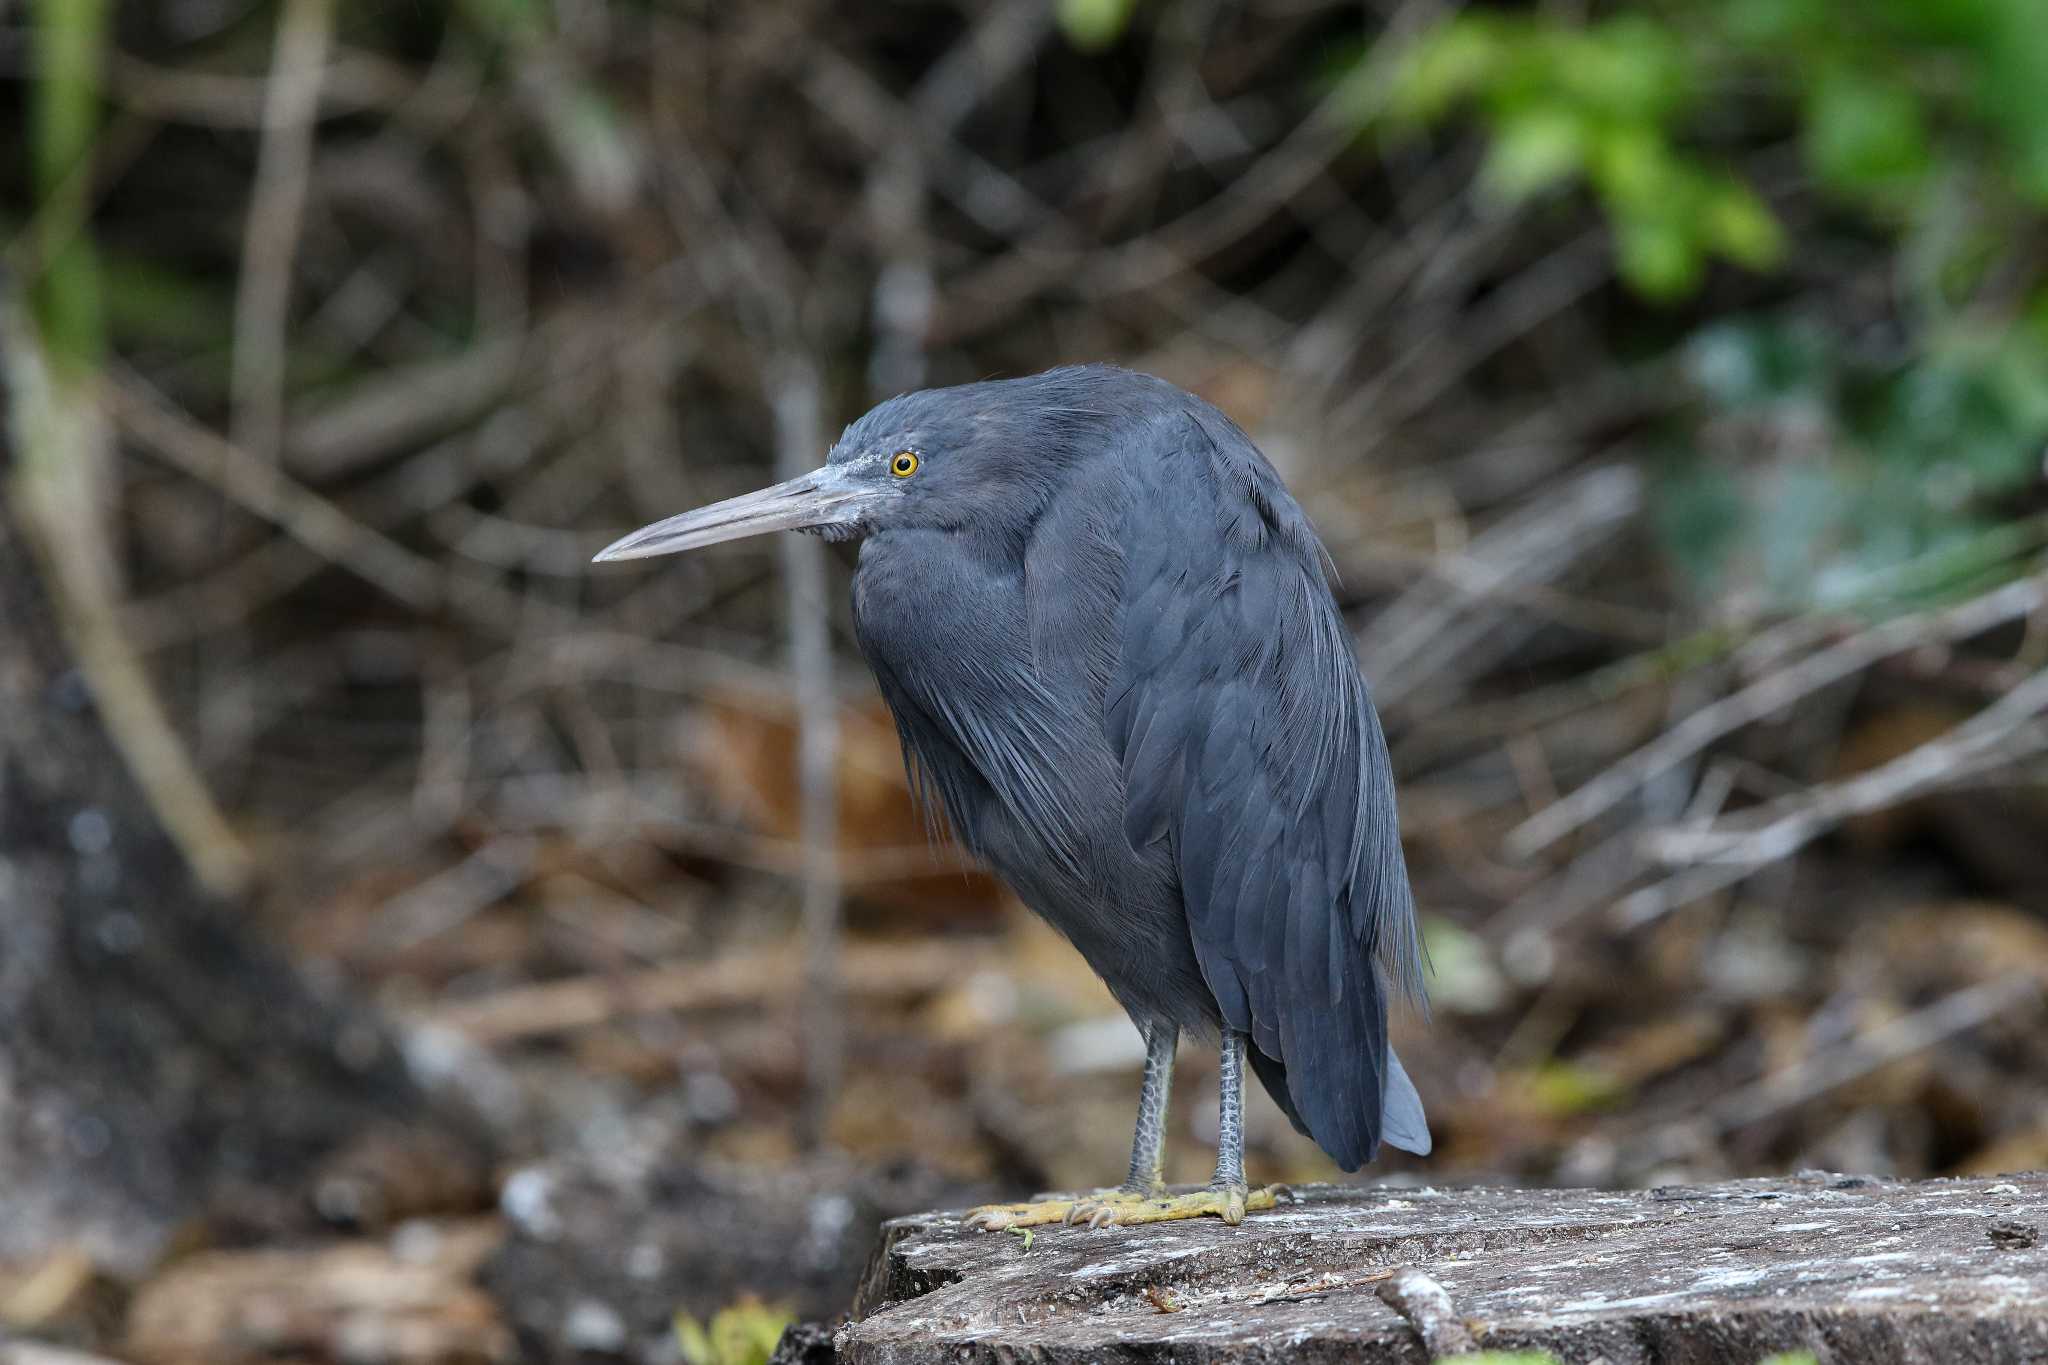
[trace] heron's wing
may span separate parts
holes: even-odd
[[[1173,418],[1158,448],[1130,462],[1117,662],[1104,700],[1106,733],[1123,766],[1126,836],[1135,848],[1168,839],[1177,863],[1197,958],[1226,1022],[1284,1068],[1291,1108],[1315,1139],[1347,1170],[1369,1161],[1382,1139],[1427,1147],[1419,1106],[1386,1045],[1388,983],[1421,994],[1412,901],[1401,850],[1386,744],[1324,576],[1320,543],[1276,475],[1241,432],[1212,410]]]

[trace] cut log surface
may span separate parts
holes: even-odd
[[[1777,1351],[1812,1351],[1820,1362],[2048,1362],[2048,1174],[1906,1183],[1811,1172],[1793,1177],[1635,1191],[1310,1187],[1234,1229],[1213,1221],[1098,1230],[1056,1227],[1025,1236],[968,1230],[957,1212],[915,1216],[888,1223],[836,1352],[849,1365],[1011,1360],[1228,1362],[1423,1361],[1462,1349],[1547,1350],[1566,1362],[1752,1364]]]

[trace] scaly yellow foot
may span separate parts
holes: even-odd
[[[1100,1222],[1091,1222],[1092,1226],[1125,1226],[1215,1215],[1231,1226],[1241,1223],[1247,1212],[1273,1209],[1276,1205],[1276,1187],[1270,1186],[1252,1190],[1239,1186],[1221,1188],[1213,1186],[1193,1193],[1146,1198],[1127,1205],[1118,1205]]]
[[[1126,1226],[1214,1215],[1233,1226],[1241,1222],[1247,1212],[1275,1208],[1277,1186],[1256,1189],[1212,1187],[1176,1196],[1161,1190],[1148,1194],[1121,1188],[1097,1190],[1086,1195],[1049,1195],[1024,1203],[988,1205],[969,1211],[967,1226],[993,1231],[1058,1223],[1086,1223],[1089,1227]]]
[[[1070,1224],[1084,1224],[1094,1229],[1115,1224],[1123,1211],[1166,1198],[1169,1194],[1163,1182],[1148,1188],[1137,1189],[1127,1186],[1101,1190],[1073,1204],[1064,1220]]]
[[[967,1212],[967,1227],[1002,1233],[1007,1228],[1041,1228],[1046,1224],[1071,1224],[1085,1221],[1099,1206],[1147,1198],[1145,1194],[1114,1186],[1110,1189],[1093,1189],[1082,1195],[1035,1195],[1026,1203],[986,1203]]]

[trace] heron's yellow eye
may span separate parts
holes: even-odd
[[[889,467],[892,474],[898,478],[908,478],[917,471],[920,461],[917,453],[907,450],[897,452],[892,458]]]

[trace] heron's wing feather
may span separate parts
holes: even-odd
[[[1126,836],[1135,848],[1167,839],[1178,866],[1197,958],[1226,1022],[1284,1070],[1291,1111],[1346,1170],[1370,1160],[1382,1138],[1407,1147],[1428,1142],[1419,1104],[1386,1046],[1387,989],[1421,992],[1412,900],[1401,850],[1385,741],[1325,579],[1320,542],[1270,466],[1227,419],[1205,407],[1162,421],[1156,446],[1131,461],[1133,515],[1126,516],[1117,663],[1104,700],[1104,729],[1123,766]]]

